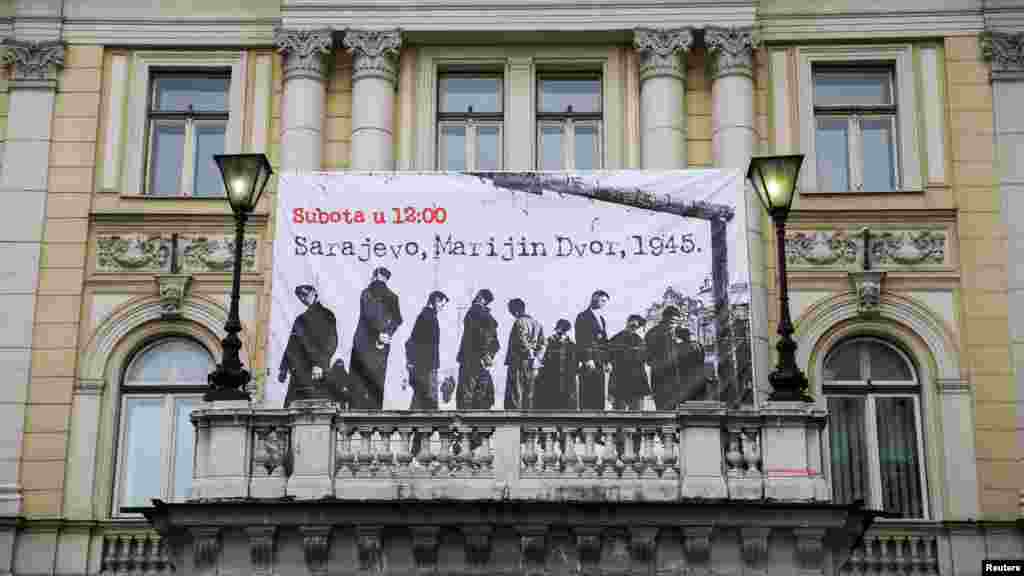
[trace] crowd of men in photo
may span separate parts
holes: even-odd
[[[703,348],[694,341],[680,308],[670,305],[663,307],[659,323],[645,331],[647,320],[639,314],[629,315],[624,328],[609,338],[604,310],[611,298],[603,289],[593,292],[589,306],[577,315],[574,323],[560,318],[547,338],[542,324],[527,313],[526,302],[516,297],[507,302],[507,311],[513,318],[505,349],[506,381],[503,407],[507,410],[605,410],[609,404],[616,410],[642,410],[649,397],[657,410],[672,410],[682,401],[701,399],[709,380]],[[315,287],[306,284],[295,288],[295,295],[307,308],[294,322],[278,372],[278,382],[289,382],[284,406],[303,399],[330,399],[349,409],[366,410],[381,409],[392,337],[403,322],[397,295],[386,285],[392,274],[383,267],[374,269],[371,282],[360,294],[360,313],[353,340],[348,371],[341,360],[331,363],[339,344],[335,314],[320,302]],[[410,410],[437,410],[441,401],[448,402],[454,391],[457,409],[492,409],[495,400],[494,363],[500,348],[497,320],[490,308],[496,297],[489,289],[478,290],[463,320],[464,327],[456,358],[459,365],[458,380],[439,380],[440,323],[438,317],[450,299],[441,291],[431,291],[405,343],[408,383],[413,391]]]

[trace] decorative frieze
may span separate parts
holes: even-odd
[[[11,77],[15,85],[37,85],[53,88],[56,84],[56,69],[64,66],[65,52],[64,43],[56,40],[37,42],[9,39],[5,39],[2,44],[6,49],[4,56],[4,62],[12,67]]]
[[[308,78],[322,81],[325,75],[324,64],[324,56],[331,53],[333,46],[333,33],[330,29],[308,30],[296,30],[279,28],[274,30],[274,44],[278,52],[284,56],[283,69],[283,76],[285,81],[296,77]]]
[[[641,54],[640,75],[641,81],[660,76],[670,76],[685,81],[685,66],[681,64],[680,56],[689,51],[693,43],[693,33],[691,28],[677,28],[675,29],[637,29],[634,33],[634,48]]]
[[[990,31],[982,35],[981,42],[983,56],[992,63],[992,77],[997,80],[1003,77],[1018,79],[1024,77],[1024,33],[1013,33]]]
[[[234,235],[180,235],[140,234],[99,235],[96,240],[96,271],[104,273],[144,273],[149,272],[186,275],[193,273],[231,273],[234,260]],[[248,237],[243,240],[243,252],[242,267],[244,272],[257,272],[257,249],[260,241],[255,237]],[[173,291],[173,280],[158,279],[158,286]]]
[[[786,252],[787,264],[811,266],[844,266],[857,264],[860,243],[858,238],[846,231],[800,231],[786,232]]]
[[[909,266],[933,264],[941,264],[945,262],[945,255],[946,235],[944,231],[927,230],[893,231],[883,231],[872,238],[870,254],[873,262],[880,265],[900,265]]]
[[[171,272],[172,239],[168,236],[139,234],[137,235],[121,235],[101,236],[96,239],[96,267],[98,272]]]
[[[879,230],[827,229],[823,230],[791,230],[786,233],[786,262],[796,268],[833,268],[848,269],[861,265],[887,268],[947,265],[947,250],[948,232],[943,229],[885,229]],[[864,251],[865,241],[868,249]]]
[[[343,44],[353,56],[353,82],[364,78],[377,77],[393,82],[397,82],[397,59],[402,42],[401,32],[397,30],[383,31],[351,30],[345,32]]]
[[[182,237],[179,241],[179,249],[181,257],[181,272],[231,272],[234,261],[235,241],[234,236],[196,236],[192,237]],[[243,272],[256,272],[256,257],[258,242],[257,238],[249,237],[243,240],[242,253],[242,266]]]
[[[704,43],[711,58],[712,77],[716,79],[727,75],[738,74],[752,77],[753,71],[753,52],[759,44],[759,40],[755,30],[749,27],[739,28],[709,27],[704,30]]]

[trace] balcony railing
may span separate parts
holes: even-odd
[[[822,433],[826,414],[805,404],[771,404],[759,410],[729,410],[720,402],[687,402],[673,412],[345,412],[328,403],[303,403],[286,410],[251,409],[246,403],[207,405],[191,414],[196,428],[196,455],[191,500],[247,499],[437,500],[638,501],[672,501],[697,498],[750,500],[829,501],[830,493],[822,468]]]

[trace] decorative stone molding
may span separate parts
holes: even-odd
[[[64,42],[56,40],[37,42],[9,39],[5,39],[2,44],[7,48],[4,54],[4,62],[12,67],[11,77],[15,86],[35,86],[51,88],[56,88],[56,69],[64,66],[65,50]]]
[[[854,235],[846,231],[792,231],[786,233],[786,243],[785,247],[787,264],[810,266],[842,266],[856,264],[860,250],[860,240]]]
[[[944,264],[945,258],[946,232],[938,230],[909,230],[905,231],[884,231],[879,233],[872,239],[870,252],[873,262],[880,265],[903,265],[908,266],[938,264]]]
[[[413,547],[413,553],[414,559],[418,567],[423,568],[431,568],[437,565],[438,551],[440,542],[439,538],[440,526],[415,526],[411,528]]]
[[[490,558],[493,527],[488,525],[468,525],[461,528],[464,539],[464,543],[465,557],[468,564],[475,565],[486,564]]]
[[[692,562],[704,562],[710,557],[711,540],[713,529],[711,526],[688,526],[683,528],[684,549],[688,560]]]
[[[220,540],[219,538],[220,528],[214,528],[204,527],[191,529],[193,544],[193,565],[197,572],[201,572],[214,569],[220,553]]]
[[[112,235],[98,237],[96,241],[96,268],[98,272],[170,272],[172,249],[172,238],[159,235],[134,235],[128,236]]]
[[[283,69],[283,77],[285,81],[295,78],[306,78],[323,81],[325,75],[324,56],[330,54],[333,48],[333,33],[331,29],[309,30],[297,30],[276,28],[274,32],[273,42],[278,52],[284,56]]]
[[[633,558],[643,562],[653,558],[656,548],[658,528],[651,526],[643,527],[630,527],[629,531],[630,541],[630,548]]]
[[[155,280],[157,287],[157,291],[161,301],[161,306],[163,313],[164,319],[173,319],[180,318],[182,306],[192,279],[190,275],[175,274],[157,275]]]
[[[256,428],[255,433],[256,441],[254,446],[252,459],[254,470],[262,468],[268,476],[273,475],[278,468],[284,466],[286,474],[290,473],[288,463],[290,448],[290,429],[286,427],[269,427],[265,428]]]
[[[93,396],[97,396],[101,395],[105,386],[104,379],[79,378],[75,382],[73,392],[76,395]]]
[[[375,571],[383,571],[383,547],[382,542],[383,528],[380,526],[356,526],[356,543],[360,570]]]
[[[771,528],[767,527],[744,527],[740,529],[741,545],[741,551],[744,561],[751,565],[755,565],[764,557],[768,550],[768,538],[771,532]]]
[[[634,48],[641,54],[640,75],[641,81],[660,76],[670,76],[685,81],[685,68],[680,61],[680,53],[684,54],[689,51],[693,43],[693,33],[691,28],[661,29],[650,29],[642,28],[634,31]]]
[[[170,562],[167,556],[167,544],[159,535],[148,532],[138,533],[125,533],[107,534],[103,536],[103,549],[100,561],[100,573],[105,575],[139,573],[156,575],[175,574],[175,568]]]
[[[940,394],[969,394],[971,390],[971,386],[969,381],[957,378],[949,379],[940,378],[935,381]]]
[[[602,542],[602,529],[599,527],[577,527],[574,531],[576,542],[577,556],[581,565],[586,565],[593,566],[601,562]]]
[[[397,81],[397,57],[402,43],[401,30],[381,31],[349,30],[345,33],[343,44],[353,56],[353,81],[371,77],[378,77],[394,83]]]
[[[886,273],[877,271],[862,271],[860,272],[850,272],[849,277],[853,291],[857,298],[858,309],[858,313],[863,316],[876,314],[881,300],[882,286]]]
[[[820,528],[797,528],[793,530],[795,539],[796,555],[798,560],[805,569],[812,570],[821,568],[824,558],[825,547],[824,542],[825,534],[825,530]]]
[[[312,527],[300,527],[299,530],[303,537],[304,560],[309,573],[315,575],[326,574],[329,554],[331,527],[327,526],[314,526]]]
[[[1006,79],[1019,79],[1024,77],[1024,33],[1013,33],[990,31],[983,34],[981,38],[981,44],[983,57],[992,63],[992,76],[993,80]]]
[[[250,560],[255,574],[261,576],[272,574],[275,563],[275,539],[277,527],[273,526],[254,526],[246,529],[249,541]]]
[[[521,554],[524,565],[543,566],[546,562],[548,547],[547,537],[548,529],[546,526],[523,526],[519,528],[521,544]]]
[[[759,44],[759,39],[755,30],[749,27],[737,28],[709,27],[704,30],[704,43],[711,58],[712,77],[715,79],[734,74],[753,76],[753,52]]]
[[[191,272],[231,272],[234,260],[235,241],[233,236],[214,237],[202,236],[194,237],[183,237],[179,239],[179,249],[181,256],[181,271],[186,273]],[[243,239],[243,247],[242,266],[243,272],[256,272],[256,257],[258,241],[254,236]]]

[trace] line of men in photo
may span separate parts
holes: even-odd
[[[640,410],[651,395],[658,410],[672,410],[681,402],[700,398],[708,381],[704,349],[693,340],[679,308],[669,305],[663,309],[660,322],[641,336],[647,320],[638,314],[629,315],[624,329],[609,338],[603,310],[611,298],[605,290],[594,291],[589,306],[577,315],[574,324],[565,319],[558,320],[551,335],[546,338],[542,324],[527,313],[526,303],[521,298],[511,298],[506,307],[513,319],[505,353],[506,379],[503,407],[508,410],[604,410],[609,403],[614,410]],[[330,364],[338,345],[335,315],[320,303],[316,289],[308,284],[295,287],[295,294],[307,309],[296,318],[279,369],[278,380],[283,383],[290,376],[285,406],[298,399],[329,398],[350,409],[381,409],[391,338],[403,322],[398,297],[387,285],[391,272],[382,267],[374,270],[371,282],[360,294],[360,311],[347,372],[342,361]],[[410,410],[435,410],[455,392],[457,409],[490,409],[494,405],[495,389],[492,372],[499,349],[498,322],[490,310],[495,298],[489,289],[478,290],[463,320],[463,331],[456,358],[459,365],[458,378],[440,381],[440,324],[437,317],[450,300],[442,291],[431,291],[405,343],[409,385],[413,388]]]

